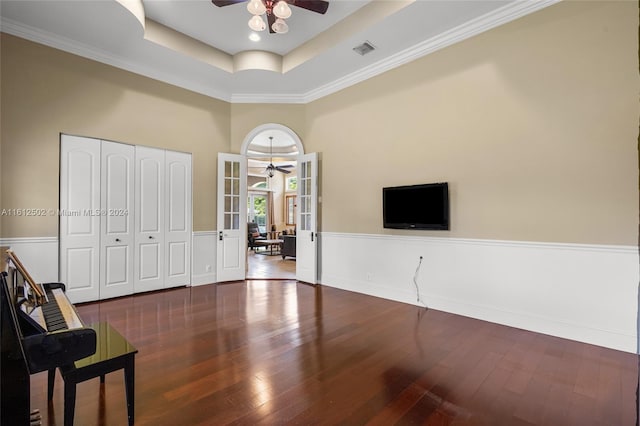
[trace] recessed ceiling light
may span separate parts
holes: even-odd
[[[253,32],[249,35],[249,39],[252,41],[257,42],[261,40],[261,39],[260,35],[254,32]]]

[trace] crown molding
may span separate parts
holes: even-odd
[[[304,95],[288,94],[232,94],[230,102],[233,103],[263,103],[286,104],[303,104],[307,103],[306,97]]]
[[[466,22],[454,28],[417,44],[400,52],[318,88],[303,95],[304,103],[308,103],[329,95],[361,82],[439,50],[504,24],[557,3],[562,0],[526,0],[508,4],[484,15]]]
[[[211,97],[233,103],[306,104],[339,91],[449,46],[557,3],[561,0],[524,0],[514,2],[458,26],[366,67],[305,93],[293,94],[256,94],[230,93],[221,91],[217,88],[194,83],[177,75],[162,72],[67,38],[24,25],[5,18],[0,21],[0,31],[103,63]]]
[[[108,65],[179,87],[214,98],[229,102],[231,102],[231,94],[212,87],[194,83],[177,75],[162,72],[157,69],[144,66],[140,64],[91,46],[45,31],[2,17],[0,21],[0,31],[18,37],[41,44]]]

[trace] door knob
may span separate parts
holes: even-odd
[[[150,239],[151,239],[155,238],[152,236],[147,237]]]
[[[120,239],[118,238],[115,239],[116,242],[120,242]]]

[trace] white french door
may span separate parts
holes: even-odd
[[[297,197],[298,201],[296,249],[296,280],[312,284],[317,284],[317,186],[318,166],[317,153],[311,153],[298,157],[298,189]]]
[[[100,267],[100,188],[101,142],[95,139],[66,135],[61,135],[60,166],[60,202],[59,223],[60,227],[59,268],[60,281],[66,284],[67,295],[71,302],[76,303],[99,299]]]
[[[135,243],[136,257],[134,286],[135,292],[155,290],[164,288],[164,219],[165,212],[164,205],[165,190],[164,186],[165,150],[139,146],[135,146],[136,162],[135,207],[136,211],[135,226]]]
[[[134,146],[106,141],[102,141],[101,194],[101,208],[100,217],[101,227],[100,256],[100,298],[110,298],[132,294],[134,290],[133,280],[134,274],[134,233],[134,207],[133,203],[134,191]]]
[[[217,256],[216,269],[218,282],[242,280],[245,278],[245,269],[247,238],[247,208],[246,159],[240,155],[219,153],[218,158],[217,213]]]

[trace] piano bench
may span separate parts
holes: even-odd
[[[104,375],[120,369],[124,369],[125,390],[128,418],[128,425],[134,425],[134,399],[135,355],[138,351],[129,342],[107,323],[98,323],[88,326],[96,331],[96,351],[94,355],[78,360],[69,365],[58,367],[64,382],[64,426],[73,426],[76,394],[76,384],[93,378],[100,377],[100,384],[104,383]],[[48,399],[52,401],[55,378],[55,369],[48,370]]]

